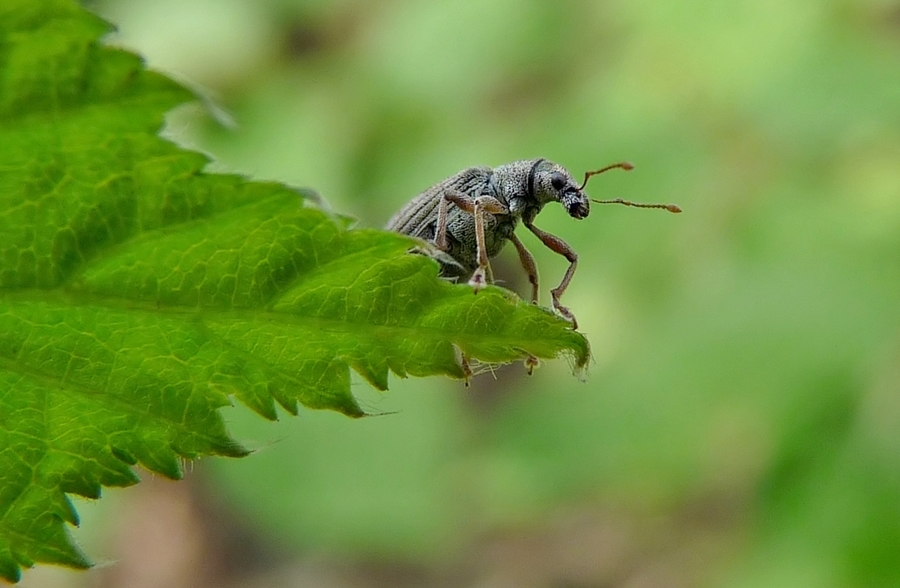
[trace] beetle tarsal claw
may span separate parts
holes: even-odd
[[[561,316],[572,324],[572,328],[576,330],[578,329],[578,324],[576,319],[572,312],[568,308],[563,306],[554,300],[554,308]]]
[[[473,287],[474,292],[476,293],[487,285],[485,274],[485,270],[482,268],[477,268],[469,281],[469,285]]]

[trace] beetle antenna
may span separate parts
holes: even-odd
[[[634,167],[630,162],[622,162],[610,165],[609,165],[598,170],[586,172],[584,180],[582,184],[579,188],[579,190],[583,190],[591,177],[616,168],[622,169],[626,171],[631,171]]]
[[[627,206],[642,208],[649,208],[664,209],[673,213],[679,213],[683,210],[678,206],[674,204],[648,204],[636,203],[618,198],[615,199],[607,200],[601,200],[591,199],[591,201],[601,204],[621,204]]]

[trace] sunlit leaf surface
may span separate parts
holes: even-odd
[[[464,376],[458,354],[487,362],[508,362],[531,355],[548,358],[567,353],[582,368],[588,359],[587,341],[559,318],[496,287],[479,293],[438,279],[436,264],[424,256],[409,255],[411,240],[379,231],[348,230],[343,222],[308,204],[300,194],[277,184],[250,183],[239,177],[202,173],[207,159],[156,137],[166,111],[193,96],[163,76],[146,71],[136,56],[97,44],[109,26],[67,1],[7,0],[0,8],[0,447],[0,577],[17,581],[20,566],[46,561],[84,568],[90,562],[69,539],[65,524],[79,521],[65,493],[98,498],[102,487],[135,484],[134,463],[173,478],[182,476],[182,460],[208,454],[240,456],[247,452],[227,433],[218,410],[234,397],[267,418],[276,419],[276,403],[293,414],[299,406],[333,409],[354,417],[364,414],[349,390],[351,367],[379,390],[388,386],[388,374]]]

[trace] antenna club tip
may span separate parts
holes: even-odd
[[[665,205],[666,210],[673,213],[681,213],[682,209],[678,206],[674,204],[669,204]]]
[[[620,165],[621,169],[626,170],[624,171],[629,171],[634,169],[634,165],[630,162],[625,161],[627,162],[622,162]]]

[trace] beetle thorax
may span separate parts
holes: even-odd
[[[539,190],[535,180],[538,168],[547,162],[543,159],[532,159],[530,160],[521,160],[502,165],[494,169],[493,180],[494,185],[500,199],[508,205],[512,214],[517,217],[533,217],[541,210],[546,203],[552,200],[552,196],[543,193]]]

